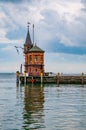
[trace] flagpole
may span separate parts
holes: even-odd
[[[34,44],[34,23],[33,25],[33,46]]]

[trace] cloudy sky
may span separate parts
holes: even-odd
[[[83,72],[86,73],[86,0],[0,0],[0,72],[14,72],[20,69],[20,63],[24,64],[24,57],[22,49],[19,49],[19,55],[18,55],[14,46],[19,46],[23,47],[25,40],[27,32],[27,22],[30,22],[30,29],[31,39],[32,37],[32,25],[35,24],[35,41],[37,45],[41,48],[45,50],[45,71],[59,72],[64,73],[79,73]]]

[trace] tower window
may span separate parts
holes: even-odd
[[[30,59],[30,62],[32,62],[32,56],[30,54],[30,58],[29,56]]]
[[[38,60],[38,58],[36,54],[34,60],[36,63]]]

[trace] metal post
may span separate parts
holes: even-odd
[[[41,85],[43,82],[43,74],[41,72]]]
[[[82,85],[84,85],[84,73],[82,71]]]

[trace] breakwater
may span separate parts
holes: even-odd
[[[58,76],[42,76],[44,77],[36,76],[31,77],[33,76],[21,76],[19,77],[20,83],[49,83],[64,84],[86,84],[86,76],[80,75],[82,76],[62,76],[56,75]]]

